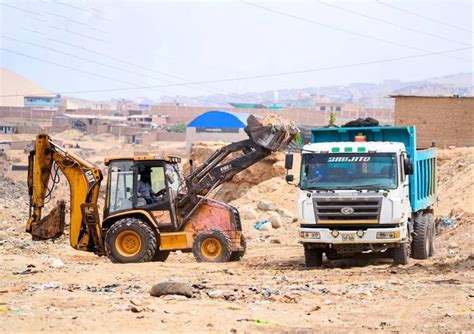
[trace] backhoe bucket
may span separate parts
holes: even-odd
[[[33,240],[43,240],[54,239],[58,238],[63,234],[65,226],[65,201],[59,201],[56,207],[52,209],[50,213],[42,218],[38,223],[32,223],[31,228],[31,234]]]
[[[273,151],[282,151],[289,145],[292,140],[296,139],[299,135],[299,131],[293,122],[285,120],[274,114],[269,114],[260,120],[251,114],[247,120],[247,126],[245,130],[251,139],[257,144]]]

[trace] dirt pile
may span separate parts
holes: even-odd
[[[272,153],[272,154],[256,164],[234,176],[232,180],[227,182],[215,191],[214,198],[227,202],[243,197],[252,187],[274,177],[283,177],[285,171],[283,163],[284,155],[282,152]],[[193,161],[195,168],[201,164],[216,151],[227,144],[220,142],[196,142],[192,144],[190,157]],[[240,156],[237,152],[228,157],[225,161]]]
[[[454,208],[459,208],[467,212],[474,213],[474,147],[468,148],[454,148],[442,150],[438,150],[438,197],[439,201],[436,214],[447,215]]]

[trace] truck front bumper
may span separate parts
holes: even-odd
[[[298,228],[300,237],[299,242],[304,243],[331,244],[376,244],[399,243],[407,237],[406,226],[400,226],[398,227],[377,227],[365,229],[343,230],[324,228],[310,227]]]

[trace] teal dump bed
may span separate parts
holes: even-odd
[[[364,127],[342,128],[316,128],[311,130],[311,143],[334,142],[353,142],[355,136],[361,133],[366,136],[366,141],[373,141],[400,142],[404,143],[408,157],[412,158],[414,166],[414,173],[409,177],[410,189],[410,200],[413,213],[414,212],[427,208],[436,201],[436,150],[432,148],[420,150],[416,148],[416,128],[412,126],[407,127],[401,126],[386,126],[382,127]]]

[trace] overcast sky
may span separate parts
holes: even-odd
[[[0,0],[1,25],[0,56],[2,66],[30,79],[49,90],[79,97],[98,99],[146,96],[156,100],[163,94],[205,95],[214,92],[243,92],[330,85],[340,85],[355,82],[378,82],[388,79],[415,80],[463,72],[472,72],[473,6],[470,0],[432,1],[396,1],[392,0],[366,1],[295,1],[265,2],[248,0],[250,4],[239,1],[74,1],[67,0],[43,1]],[[210,81],[239,78],[240,80],[192,86],[180,86],[71,94],[71,92],[164,85],[193,81]],[[253,79],[247,77],[324,68],[331,69]],[[459,51],[386,62],[377,61],[460,49]],[[349,67],[341,66],[368,62],[376,63]]]

